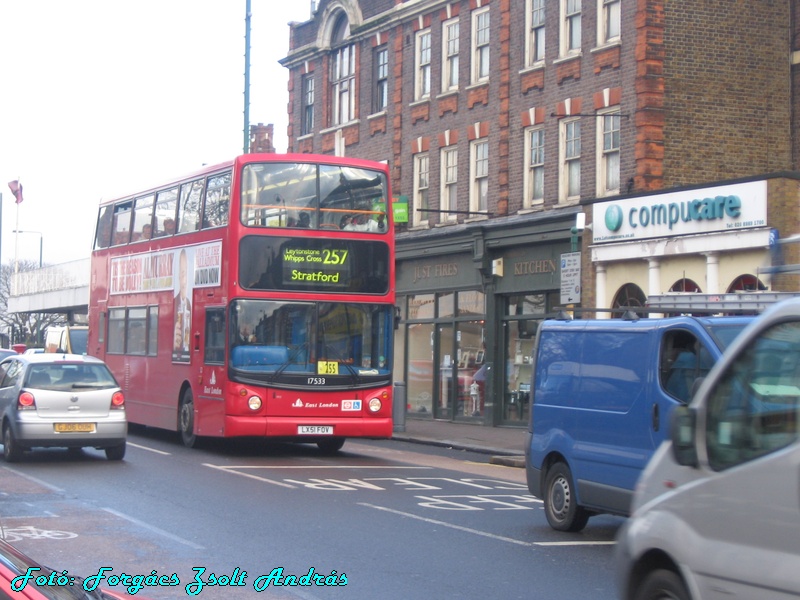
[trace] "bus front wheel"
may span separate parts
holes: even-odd
[[[183,444],[189,448],[194,447],[197,441],[197,437],[194,432],[194,407],[193,396],[191,390],[187,388],[182,395],[179,408],[179,430]]]
[[[345,438],[333,438],[324,440],[317,442],[318,448],[325,454],[334,454],[338,452],[343,446],[345,442]]]

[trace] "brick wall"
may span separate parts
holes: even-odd
[[[790,69],[788,58],[790,43],[790,2],[739,2],[727,0],[665,2],[664,65],[665,146],[664,169],[667,187],[749,176],[792,168],[791,128]]]

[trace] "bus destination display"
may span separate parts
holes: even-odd
[[[282,250],[283,276],[284,285],[312,284],[321,287],[331,286],[338,287],[348,285],[350,271],[349,250],[344,248],[312,247],[286,244]]]

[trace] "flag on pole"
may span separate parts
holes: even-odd
[[[16,203],[19,204],[23,201],[23,187],[21,183],[17,180],[13,180],[8,183],[9,188],[16,199]]]

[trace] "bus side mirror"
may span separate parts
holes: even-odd
[[[696,435],[696,411],[688,406],[677,406],[673,410],[671,429],[672,452],[677,463],[684,466],[694,467],[698,467],[698,461],[695,443]]]

